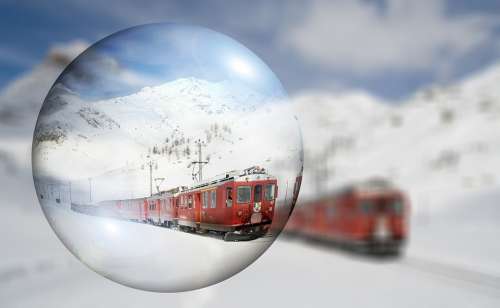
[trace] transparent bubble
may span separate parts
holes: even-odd
[[[201,288],[225,280],[248,266],[270,246],[288,219],[298,194],[302,173],[303,158],[301,132],[285,91],[276,76],[255,54],[229,37],[201,27],[172,24],[152,24],[132,28],[114,34],[96,43],[76,58],[59,77],[46,97],[37,122],[33,143],[33,170],[35,186],[41,206],[51,226],[64,244],[81,261],[100,274],[119,283],[144,290],[171,292]]]

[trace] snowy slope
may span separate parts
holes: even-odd
[[[35,174],[39,177],[47,177],[63,183],[72,182],[73,190],[81,190],[83,196],[88,186],[88,178],[92,178],[96,200],[145,196],[149,193],[149,169],[144,167],[151,159],[155,166],[154,177],[166,177],[162,189],[193,184],[192,170],[187,168],[191,162],[198,159],[196,142],[200,139],[204,144],[202,149],[203,159],[209,162],[204,169],[205,177],[211,177],[226,171],[242,169],[259,164],[281,179],[282,190],[286,197],[287,186],[293,187],[292,181],[299,174],[301,157],[299,128],[290,104],[274,98],[263,97],[250,89],[234,86],[225,81],[216,83],[189,78],[180,79],[158,86],[144,88],[135,94],[99,101],[84,101],[63,86],[58,84],[48,97],[37,125],[34,154]]]
[[[4,87],[0,92],[0,127],[6,129],[11,128],[8,126],[13,126],[19,129],[25,129],[30,133],[31,125],[26,124],[34,121],[44,99],[53,83],[65,67],[79,54],[89,45],[82,41],[75,41],[67,43],[54,46],[48,53],[44,60],[38,65],[15,80]]]
[[[397,105],[390,105],[363,93],[351,93],[335,96],[327,94],[305,94],[294,100],[303,132],[306,152],[306,177],[312,180],[305,184],[301,195],[304,199],[318,191],[313,179],[326,169],[329,175],[322,189],[326,191],[344,184],[374,176],[383,176],[389,178],[408,191],[415,203],[425,202],[429,206],[443,204],[447,196],[500,186],[500,171],[500,93],[497,89],[500,82],[500,64],[449,87],[438,87],[422,90],[409,99]]]

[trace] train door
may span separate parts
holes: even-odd
[[[195,195],[195,203],[199,208],[200,215],[200,219],[199,221],[203,223],[206,223],[206,209],[203,203],[202,197],[202,193],[201,192],[197,192]]]
[[[222,193],[223,197],[220,199],[222,200],[220,206],[221,206],[224,217],[224,222],[227,224],[232,224],[233,212],[234,212],[233,205],[233,197],[234,199],[233,192],[233,187],[230,183],[229,185],[225,186],[222,187]]]
[[[156,203],[158,219],[157,221],[160,225],[162,218],[161,220],[162,208],[161,209],[162,205],[161,199],[156,199]]]
[[[262,215],[261,211],[262,209],[262,205],[263,189],[262,184],[255,184],[253,188],[253,200],[252,204],[253,206],[251,210],[251,223],[260,223],[262,219]]]
[[[200,213],[201,211],[200,202],[194,202],[193,206],[194,210],[194,221],[198,223],[201,221],[201,217]],[[193,201],[197,200],[195,196],[199,195],[199,193],[197,193],[193,195],[189,195],[190,200],[191,199],[195,199]]]
[[[393,198],[389,197],[385,198],[381,197],[373,200],[373,205],[374,209],[372,210],[373,216],[373,235],[377,240],[384,241],[389,240],[392,236],[393,230],[391,224],[391,219],[394,213],[390,210],[393,203]]]
[[[264,194],[262,201],[262,206],[261,211],[263,215],[263,219],[271,220],[273,219],[275,207],[276,187],[275,183],[271,182],[267,182],[263,184]]]

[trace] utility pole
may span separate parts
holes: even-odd
[[[202,144],[199,139],[197,143],[198,145],[198,164],[199,170],[198,168],[199,182],[203,181],[202,180],[202,165],[203,167],[202,160],[202,152],[201,147],[202,149]]]
[[[193,180],[197,174],[198,177],[198,181],[201,182],[203,179],[202,170],[203,172],[203,164],[208,164],[208,161],[202,161],[202,146],[205,146],[205,142],[202,142],[199,138],[195,143],[197,144],[198,148],[198,161],[193,161],[188,165],[188,169],[192,164],[198,164],[198,171],[196,175],[193,171]]]
[[[150,183],[150,196],[152,196],[152,161],[150,161],[149,163],[149,167]]]
[[[150,196],[152,196],[153,178],[153,166],[154,166],[156,170],[158,167],[157,163],[150,157],[152,156],[148,154],[146,158],[147,158],[146,164],[149,168],[149,176]]]

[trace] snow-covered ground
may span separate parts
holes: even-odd
[[[304,148],[306,152],[306,167],[305,176],[312,179],[321,178],[321,189],[326,190],[374,176],[386,177],[408,192],[417,212],[422,208],[420,204],[424,203],[429,207],[436,208],[450,203],[444,201],[457,194],[467,194],[482,190],[500,187],[500,107],[500,93],[497,88],[500,81],[500,63],[452,86],[422,90],[406,101],[391,105],[380,102],[366,93],[350,93],[337,95],[325,94],[305,94],[294,99],[304,136]],[[316,180],[306,182],[300,196],[307,197],[317,194]]]
[[[362,306],[373,307],[498,307],[500,300],[497,289],[427,272],[408,266],[404,260],[374,260],[355,257],[322,247],[311,246],[298,242],[279,240],[259,259],[247,269],[230,279],[211,287],[195,291],[173,294],[162,294],[139,291],[122,286],[97,275],[73,259],[49,259],[54,263],[43,266],[43,261],[24,267],[25,272],[1,281],[0,296],[3,307],[108,307],[112,306],[129,307],[139,307],[157,305],[167,305],[175,307],[234,307],[235,303],[240,307],[253,307],[257,305],[291,307],[315,307],[329,305],[340,307]],[[57,252],[64,254],[68,253],[60,246]],[[39,255],[44,253],[38,250]]]
[[[473,269],[500,277],[500,246],[498,240],[500,236],[500,212],[498,208],[500,197],[500,189],[487,189],[471,194],[452,199],[452,204],[447,204],[444,210],[436,212],[421,212],[413,217],[414,221],[411,231],[411,241],[407,251],[407,255],[454,265],[464,268]]]
[[[236,242],[228,242],[220,239],[132,222],[86,215],[69,210],[65,205],[53,202],[44,204],[44,211],[51,224],[67,247],[83,262],[104,276],[124,284],[151,291],[167,292],[184,291],[204,287],[228,278],[237,273],[251,263],[271,245],[274,237],[263,237],[252,241]]]
[[[312,307],[332,305],[343,307],[359,306],[382,307],[500,307],[500,290],[497,285],[477,283],[412,266],[415,260],[430,261],[481,274],[498,281],[500,253],[498,242],[500,235],[498,201],[500,197],[499,134],[499,66],[494,66],[451,87],[423,90],[398,107],[390,107],[364,93],[351,93],[334,96],[327,94],[305,94],[294,101],[299,111],[306,153],[303,199],[316,193],[315,179],[321,166],[329,165],[328,182],[320,189],[326,191],[344,183],[376,175],[386,176],[408,191],[412,205],[412,226],[409,243],[402,259],[373,260],[302,242],[279,239],[254,263],[241,273],[212,287],[179,294],[159,294],[135,290],[112,282],[91,271],[73,257],[55,236],[42,213],[33,188],[29,160],[34,123],[26,120],[25,125],[0,123],[6,130],[0,131],[0,208],[1,222],[0,307],[135,307],[149,305],[169,305],[175,307],[248,307],[263,306]]]

